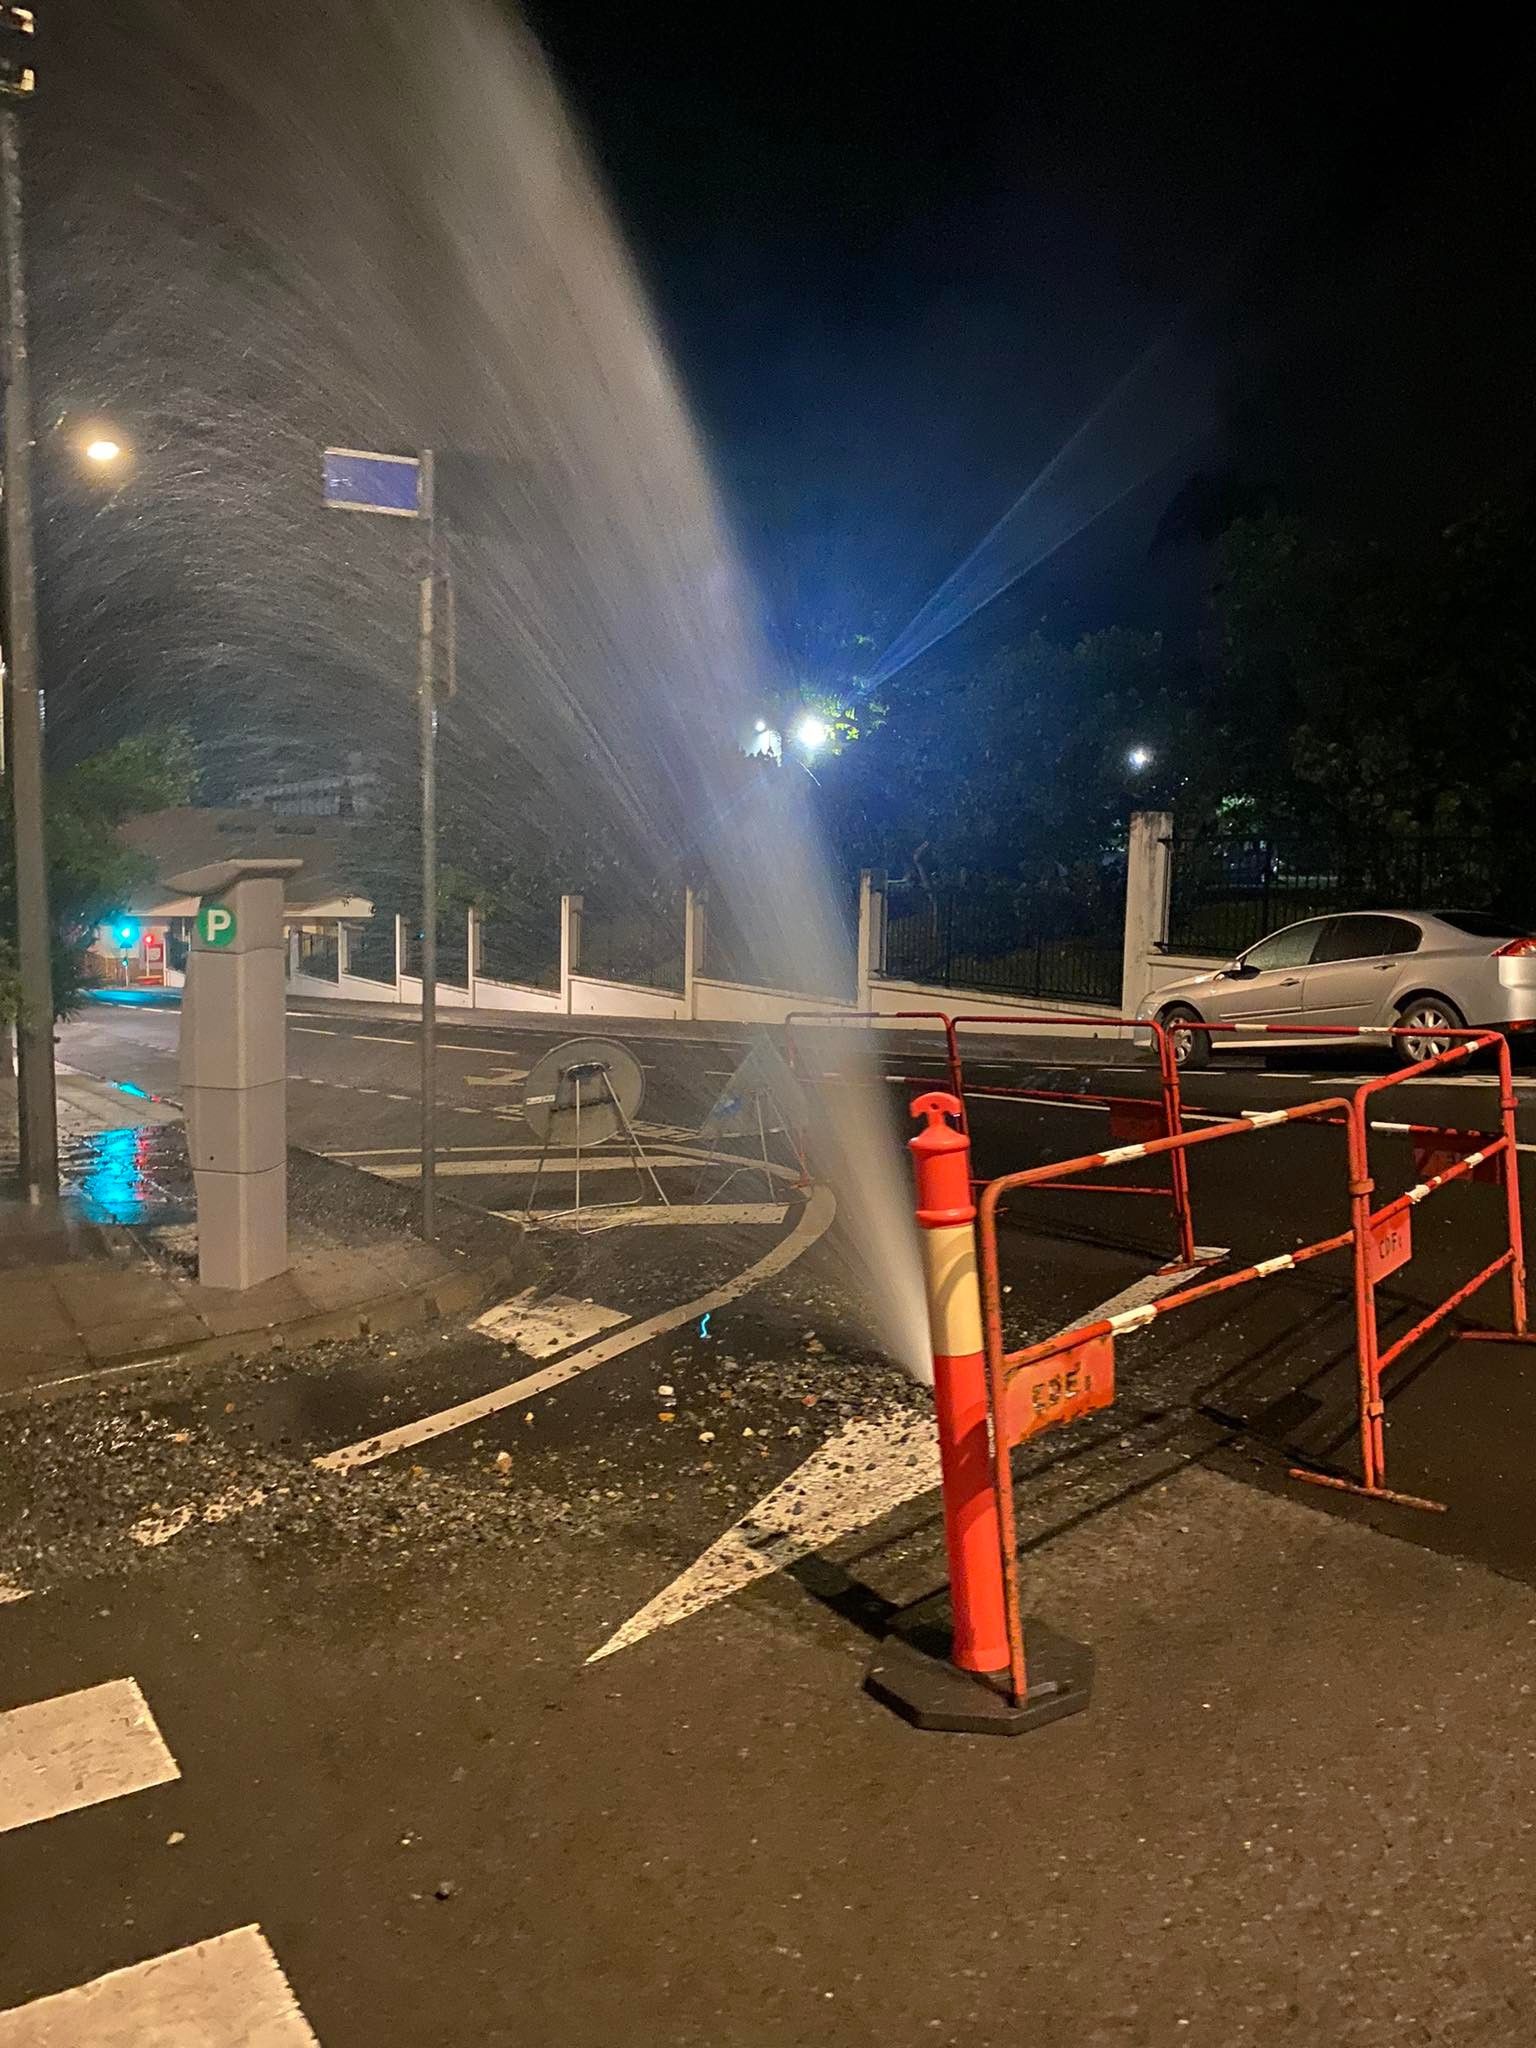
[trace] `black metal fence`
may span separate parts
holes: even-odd
[[[594,977],[667,992],[683,991],[685,943],[683,892],[651,899],[621,898],[594,892],[585,895],[582,917],[578,971]]]
[[[439,915],[437,939],[437,979],[440,984],[467,989],[469,945],[467,913],[455,908]],[[404,927],[403,973],[418,978],[421,973],[422,932],[419,923],[409,920]]]
[[[377,915],[369,920],[349,923],[347,927],[347,958],[349,975],[391,986],[396,984],[396,929],[394,913]]]
[[[743,986],[787,990],[830,1001],[852,1001],[857,985],[856,940],[858,917],[857,881],[833,885],[827,907],[831,917],[830,953],[793,920],[782,902],[743,905],[739,918],[721,890],[709,895],[704,921],[704,952],[700,971],[708,977]],[[763,877],[763,888],[772,892],[773,876]]]
[[[1074,892],[990,883],[963,884],[929,889],[916,884],[893,885],[887,889],[882,978],[1032,998],[1119,1004],[1123,961],[1124,874],[1097,876]]]
[[[312,978],[336,982],[339,977],[338,952],[338,927],[334,922],[310,926],[300,926],[297,931],[297,972]]]
[[[1176,840],[1173,854],[1168,946],[1172,950],[1230,958],[1276,928],[1316,915],[1364,909],[1508,908],[1512,885],[1518,895],[1524,885],[1511,879],[1506,850],[1488,835],[1379,834],[1359,841],[1297,836],[1238,839],[1198,834]]]
[[[560,942],[558,905],[542,914],[499,911],[481,915],[478,973],[486,978],[535,989],[559,989]]]

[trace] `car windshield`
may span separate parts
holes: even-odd
[[[1440,922],[1468,936],[1492,939],[1510,939],[1532,936],[1530,928],[1505,919],[1482,913],[1451,910],[1432,913]]]

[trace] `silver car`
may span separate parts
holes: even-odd
[[[1264,938],[1227,966],[1164,985],[1149,995],[1138,1016],[1156,1019],[1170,1029],[1181,1066],[1204,1065],[1214,1045],[1244,1043],[1245,1027],[1266,1027],[1248,1034],[1248,1040],[1273,1043],[1291,1025],[1401,1026],[1411,1034],[1389,1042],[1402,1064],[1426,1059],[1452,1042],[1445,1034],[1469,1026],[1519,1027],[1536,1022],[1536,935],[1508,921],[1482,913],[1381,911],[1347,913],[1306,919]],[[1237,1026],[1215,1035],[1197,1030],[1201,1022]]]

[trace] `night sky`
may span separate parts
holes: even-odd
[[[734,11],[674,4],[645,10],[534,0],[529,15],[589,143],[674,355],[780,648],[809,668],[839,635],[889,642],[1112,386],[1156,343],[1164,350],[1115,419],[1129,462],[1153,423],[1177,440],[1192,381],[1209,386],[1210,420],[1130,496],[973,622],[969,636],[1122,623],[1195,633],[1220,518],[1266,499],[1359,534],[1432,527],[1530,476],[1536,453],[1532,34],[1442,17],[1420,36],[1367,10],[1057,9]],[[410,414],[409,349],[377,371],[394,286],[422,298],[434,137],[420,133],[398,182],[351,183],[341,135],[388,124],[402,69],[363,76],[296,0],[251,13],[199,0],[125,0],[111,11],[51,9],[42,24],[43,95],[28,115],[42,515],[39,538],[52,730],[71,753],[141,723],[149,697],[174,714],[190,701],[232,759],[267,730],[275,676],[303,720],[344,670],[331,722],[353,727],[379,676],[409,666],[409,618],[384,604],[333,605],[324,582],[341,540],[312,502],[314,449],[344,433],[409,447],[436,427]],[[78,476],[64,444],[86,418],[112,416],[140,449],[139,465],[110,501]],[[309,102],[285,131],[281,92],[249,123],[266,46]],[[373,18],[431,35],[431,10],[377,3],[340,7],[354,40]],[[471,377],[474,349],[446,313],[443,324]],[[285,22],[319,54],[300,68]],[[343,544],[359,576],[371,536]]]
[[[532,16],[595,146],[766,574],[783,531],[820,533],[871,611],[893,631],[1048,458],[1103,390],[1172,322],[1211,352],[1223,426],[1020,593],[1023,619],[1186,623],[1203,567],[1167,547],[1144,559],[1162,512],[1190,470],[1211,480],[1190,494],[1192,520],[1257,491],[1329,522],[1370,532],[1453,516],[1484,491],[1523,480],[1536,456],[1531,33],[1441,15],[1419,35],[1371,10],[1158,8],[893,10],[862,7],[730,17],[718,9],[611,10],[540,0]]]

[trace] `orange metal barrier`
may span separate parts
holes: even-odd
[[[1292,1467],[1292,1476],[1304,1481],[1441,1512],[1443,1503],[1394,1492],[1385,1485],[1386,1460],[1382,1376],[1412,1346],[1501,1273],[1509,1273],[1512,1329],[1462,1331],[1467,1341],[1536,1343],[1529,1329],[1512,1063],[1507,1038],[1497,1032],[1466,1033],[1442,1054],[1358,1087],[1351,1102],[1349,1137],[1354,1250],[1361,1481]],[[1384,1349],[1380,1340],[1376,1290],[1380,1283],[1412,1259],[1412,1211],[1443,1188],[1481,1178],[1491,1179],[1503,1187],[1506,1243],[1503,1251]],[[1373,1209],[1369,1143],[1371,1105],[1387,1088],[1463,1061],[1482,1049],[1494,1049],[1498,1060],[1500,1131],[1481,1134],[1409,1125],[1419,1181],[1405,1193]]]
[[[1150,1140],[1146,1144],[1036,1168],[994,1180],[981,1191],[978,1219],[993,1472],[1009,1651],[1009,1688],[1015,1707],[1028,1701],[1027,1667],[1018,1586],[1011,1452],[1017,1443],[1108,1405],[1114,1400],[1114,1340],[1184,1306],[1271,1276],[1350,1246],[1355,1226],[1232,1273],[1173,1290],[1153,1302],[1063,1332],[1011,1354],[1004,1349],[996,1228],[997,1206],[1011,1192],[1048,1183],[1062,1174],[1091,1172],[1125,1158],[1178,1153],[1295,1121],[1336,1122],[1350,1113],[1350,1101],[1340,1096],[1277,1111],[1254,1112],[1198,1131]]]
[[[1151,1137],[1175,1137],[1183,1131],[1181,1087],[1171,1034],[1158,1021],[1064,1013],[1023,1016],[1012,1013],[977,1013],[954,1016],[935,1010],[889,1012],[791,1012],[785,1019],[786,1058],[791,1070],[801,1079],[840,1077],[808,1075],[801,1060],[796,1024],[841,1025],[902,1021],[936,1023],[944,1032],[950,1092],[959,1105],[958,1120],[961,1131],[969,1136],[966,1096],[1069,1104],[1107,1110],[1111,1140],[1133,1140],[1114,1155],[1122,1160],[1142,1156],[1141,1143]],[[1159,1066],[1160,1100],[1097,1092],[1082,1093],[966,1080],[958,1036],[960,1027],[980,1025],[1027,1031],[1086,1026],[1143,1029],[1152,1039]],[[1182,1152],[1175,1149],[1169,1153],[1167,1186],[1115,1182],[1052,1181],[1057,1190],[1148,1196],[1173,1202],[1178,1266],[1198,1263],[1187,1169]],[[902,1076],[902,1085],[931,1090],[932,1077]]]

